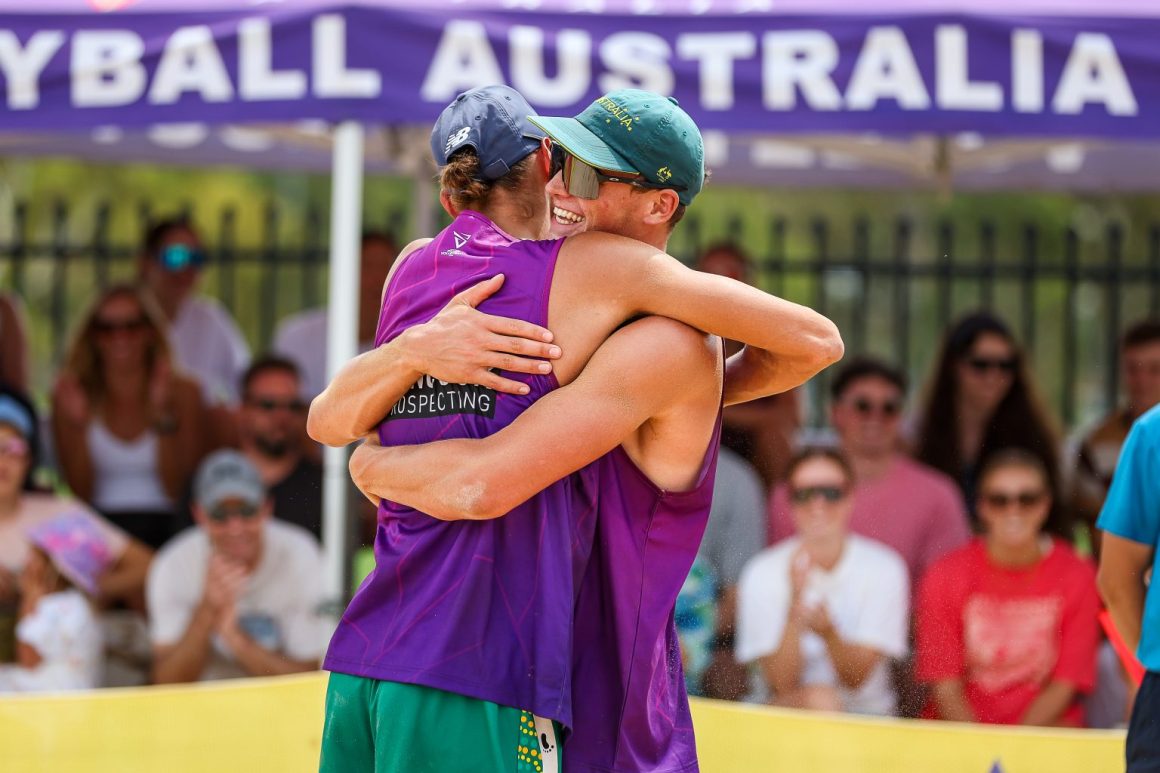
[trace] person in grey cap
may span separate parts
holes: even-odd
[[[323,575],[322,553],[316,540],[303,528],[272,518],[270,501],[256,468],[242,453],[224,449],[205,458],[195,477],[193,511],[196,525],[176,537],[157,554],[150,571],[146,589],[154,658],[153,679],[157,684],[303,672],[317,668],[325,635],[318,612]]]

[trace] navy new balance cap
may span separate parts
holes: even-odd
[[[537,149],[545,136],[544,132],[528,120],[535,112],[523,97],[515,90],[505,85],[493,85],[473,89],[461,94],[443,111],[432,130],[431,149],[437,165],[443,166],[456,151],[467,146],[474,148],[480,160],[481,175],[484,180],[493,181],[504,176],[520,161]]]

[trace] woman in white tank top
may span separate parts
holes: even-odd
[[[197,384],[173,371],[164,324],[151,299],[134,286],[117,285],[104,292],[83,319],[68,354],[53,396],[53,433],[64,477],[74,492],[135,537],[156,548],[172,535],[178,523],[174,507],[185,491],[203,453],[204,411]]]

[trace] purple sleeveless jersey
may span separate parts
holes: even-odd
[[[354,596],[333,637],[323,666],[327,670],[377,679],[418,684],[526,710],[571,725],[571,645],[576,565],[582,567],[586,554],[575,559],[577,544],[572,496],[573,478],[552,485],[501,519],[481,522],[444,522],[393,502],[381,503],[374,545],[376,567]],[[516,241],[477,212],[464,212],[429,245],[406,259],[391,278],[376,337],[376,346],[435,316],[455,294],[499,272],[507,276],[501,290],[483,303],[481,310],[546,326],[549,294],[560,241]],[[500,394],[480,386],[447,384],[427,376],[414,385],[378,427],[383,445],[405,445],[452,438],[485,438],[507,425],[544,394],[558,386],[554,376],[507,375],[530,385],[528,396]]]
[[[620,447],[581,470],[575,495],[577,509],[598,508],[595,540],[578,595],[574,637],[573,674],[574,727],[563,752],[568,773],[627,773],[693,771],[698,769],[694,737],[674,619],[676,597],[695,560],[708,520],[719,449],[721,418],[720,412],[695,489],[675,493],[660,491]]]

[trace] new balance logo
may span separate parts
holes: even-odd
[[[452,231],[456,249],[460,249],[470,240],[471,236],[470,234],[463,234]]]
[[[470,127],[463,127],[449,137],[445,145],[444,153],[449,154],[452,150],[462,143],[467,140],[470,135],[471,131]]]

